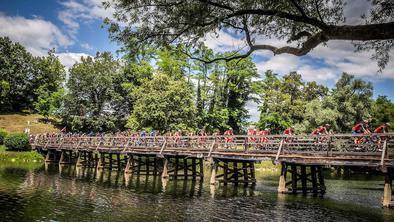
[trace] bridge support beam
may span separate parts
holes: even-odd
[[[134,169],[134,159],[132,155],[128,155],[127,157],[127,161],[124,172],[126,174],[132,174]]]
[[[48,149],[46,154],[45,161],[46,163],[57,162],[58,162],[58,152],[56,150]]]
[[[383,207],[392,207],[394,206],[394,202],[392,197],[393,195],[392,183],[393,179],[393,173],[392,171],[391,173],[389,168],[387,173],[385,173],[385,181],[383,197]]]
[[[71,150],[62,150],[61,153],[60,157],[59,164],[71,164],[75,163],[75,159],[77,158],[77,153],[75,153]]]
[[[155,156],[149,155],[130,155],[126,157],[125,158],[126,162],[125,169],[125,173],[129,174],[146,175],[159,175],[161,171],[159,167],[161,160]],[[117,156],[116,158],[117,160],[117,167],[122,167],[122,163],[121,158]]]
[[[286,163],[282,163],[281,174],[279,180],[278,192],[282,193],[286,193],[290,192],[294,194],[301,192],[305,195],[308,193],[312,193],[315,195],[319,194],[317,193],[324,194],[326,190],[324,182],[324,177],[321,166],[305,165],[290,164]],[[291,173],[290,180],[291,181],[287,181],[287,172]]]
[[[202,179],[203,177],[203,158],[199,158],[189,157],[191,158],[175,156],[173,157],[167,157],[164,159],[163,172],[162,176],[164,176],[165,171],[167,171],[166,174],[169,178],[177,180],[178,179],[186,179],[184,180],[190,179],[195,180],[198,178]]]
[[[234,185],[243,184],[245,187],[249,184],[255,185],[256,183],[255,174],[254,161],[240,160],[216,159],[213,163],[211,178],[211,184],[215,184],[216,181],[225,185],[229,183],[233,183]],[[217,172],[221,172],[221,174],[217,174]]]
[[[96,167],[96,163],[97,163],[94,157],[93,152],[85,151],[78,151],[76,155],[77,156],[76,165],[78,167],[86,167],[90,168],[92,167]]]
[[[281,174],[279,180],[278,192],[281,193],[286,193],[288,191],[286,187],[286,181],[287,171],[287,167],[286,163],[282,163],[281,166]]]

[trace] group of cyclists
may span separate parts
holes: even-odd
[[[87,134],[79,133],[67,133],[65,129],[61,130],[61,134],[50,134],[38,135],[42,138],[55,137],[63,136],[61,137],[97,137],[101,138],[108,137],[132,138],[142,140],[147,137],[152,138],[159,136],[164,136],[172,140],[177,144],[181,144],[183,139],[192,140],[198,140],[199,143],[206,143],[208,135],[205,129],[203,128],[196,133],[190,132],[185,135],[180,130],[169,132],[162,134],[158,131],[154,130],[149,131],[133,131],[129,130],[115,133],[95,133],[91,132]],[[247,131],[247,140],[248,144],[259,143],[268,143],[270,138],[266,136],[271,135],[271,129],[267,128],[259,130],[251,127]],[[228,128],[222,135],[219,130],[215,130],[211,136],[218,140],[222,140],[226,143],[231,143],[235,141],[234,132],[232,128]],[[352,134],[369,134],[373,133],[369,129],[369,121],[365,120],[355,124],[352,128]],[[331,124],[325,124],[318,127],[311,132],[311,135],[316,136],[321,136],[330,134]],[[389,123],[384,123],[376,128],[373,132],[375,134],[388,133],[390,125]],[[290,127],[285,129],[282,134],[287,136],[285,143],[292,139],[288,137],[295,134],[294,127]],[[358,138],[355,138],[354,143],[359,144],[365,142],[365,137]]]

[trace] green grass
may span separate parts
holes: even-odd
[[[59,129],[54,126],[52,123],[57,121],[53,119],[49,119],[51,120],[46,123],[43,116],[36,114],[15,113],[13,114],[0,114],[0,127],[10,132],[24,132],[24,128],[29,128],[31,134],[36,134],[50,132],[59,132]]]
[[[256,170],[269,171],[279,171],[280,169],[280,165],[275,165],[271,162],[273,161],[263,161],[260,163],[256,163],[255,166]]]
[[[0,145],[0,160],[10,162],[29,163],[43,162],[44,160],[43,156],[38,153],[35,151],[18,152],[12,151],[7,151],[5,146],[4,145]]]

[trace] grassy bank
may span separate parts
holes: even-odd
[[[256,163],[255,166],[256,170],[267,171],[274,171],[272,172],[280,171],[280,165],[275,165],[271,162],[273,161],[263,161],[260,163]]]
[[[3,161],[11,162],[28,163],[43,162],[44,160],[43,156],[38,153],[34,151],[20,152],[11,151],[7,151],[4,145],[0,145],[0,160]]]
[[[0,128],[2,128],[8,131],[9,132],[24,132],[24,128],[29,128],[31,134],[35,134],[49,132],[57,132],[60,130],[51,123],[55,120],[53,120],[46,122],[45,123],[45,119],[42,115],[34,114],[16,113],[14,114],[0,114]]]

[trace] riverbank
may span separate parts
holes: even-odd
[[[26,128],[30,129],[30,134],[37,134],[51,132],[59,132],[59,129],[53,124],[57,121],[53,119],[49,119],[49,121],[45,121],[44,116],[38,114],[18,113],[14,113],[10,114],[0,114],[0,128],[2,128],[9,132],[23,132]]]
[[[44,161],[44,157],[35,151],[18,152],[12,151],[7,151],[4,145],[0,145],[0,160],[3,161],[11,162],[24,163],[37,163],[42,162]]]

